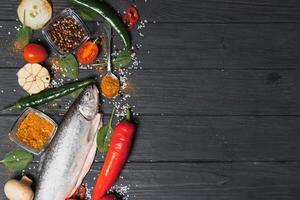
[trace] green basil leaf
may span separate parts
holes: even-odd
[[[23,26],[19,31],[17,34],[17,41],[18,47],[19,49],[23,49],[26,45],[30,43],[32,36],[32,32],[33,32],[31,28],[26,26],[27,25],[23,25]]]
[[[12,150],[11,152],[7,153],[2,161],[0,161],[0,163],[2,163],[7,167],[9,171],[13,172],[17,172],[22,170],[26,168],[32,161],[33,159],[33,155],[30,153],[25,151],[19,150]]]
[[[111,115],[109,122],[109,124],[107,124],[100,128],[100,129],[97,135],[97,144],[98,150],[102,153],[107,153],[110,145],[113,132],[112,123],[115,112],[115,108],[114,108]]]
[[[107,152],[109,148],[110,143],[112,135],[113,129],[110,125],[106,125],[102,127],[101,127],[97,136],[97,144],[98,150],[102,153],[107,153]]]
[[[79,67],[78,63],[76,59],[72,54],[68,54],[66,57],[62,58],[58,61],[59,65],[59,66],[62,70],[65,76],[66,76],[72,79],[76,79],[78,77],[79,73]]]
[[[99,15],[95,12],[93,10],[82,7],[80,7],[80,16],[85,20],[89,21],[96,20]]]
[[[112,57],[112,63],[114,67],[119,68],[124,68],[131,63],[134,56],[134,53],[130,52],[132,51],[128,51],[124,50],[126,51],[122,51],[118,53],[115,53]]]

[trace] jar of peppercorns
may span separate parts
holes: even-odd
[[[89,39],[89,34],[87,28],[79,16],[71,9],[67,8],[67,9],[63,10],[59,15],[55,17],[43,28],[42,33],[46,38],[48,42],[59,54],[64,55],[68,53],[72,53],[74,51],[84,42]]]

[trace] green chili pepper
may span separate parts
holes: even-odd
[[[77,90],[82,88],[95,82],[95,80],[91,78],[87,79],[70,83],[67,84],[56,88],[52,88],[33,95],[24,97],[18,100],[15,104],[8,106],[1,110],[0,111],[9,110],[23,109],[27,107],[35,107],[41,105],[42,105],[55,99],[60,98],[67,95],[72,93]]]
[[[90,12],[99,14],[101,16],[113,27],[120,36],[122,39],[124,43],[126,48],[128,49],[131,47],[131,43],[129,33],[128,33],[126,28],[122,21],[117,15],[115,10],[107,4],[103,2],[99,1],[91,0],[70,0],[70,2],[75,4],[79,6],[86,11],[90,10]]]

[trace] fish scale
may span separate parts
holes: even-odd
[[[81,183],[84,177],[89,170],[93,162],[96,151],[96,134],[102,123],[101,116],[98,112],[99,98],[99,92],[96,86],[88,86],[81,95],[70,108],[66,114],[54,138],[44,154],[41,163],[40,170],[40,174],[35,197],[35,200],[63,200],[73,194]]]

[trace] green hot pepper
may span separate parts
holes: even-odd
[[[122,21],[117,15],[115,10],[107,4],[103,2],[99,1],[91,0],[69,0],[70,2],[75,4],[76,5],[77,5],[86,12],[89,11],[93,13],[96,13],[103,17],[115,30],[120,36],[122,39],[124,43],[126,48],[128,49],[131,47],[131,43],[129,33],[128,33],[126,28]]]
[[[52,88],[33,95],[24,97],[18,100],[15,104],[8,106],[5,108],[0,111],[9,110],[23,109],[27,107],[35,107],[41,105],[42,105],[55,99],[60,98],[64,96],[72,93],[77,90],[87,86],[95,82],[95,80],[90,78],[91,79],[87,79],[70,83],[67,84],[56,88]]]

